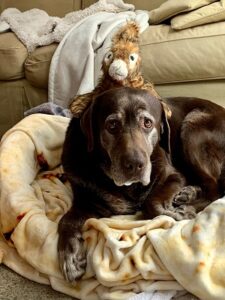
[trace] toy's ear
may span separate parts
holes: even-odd
[[[170,144],[170,128],[168,120],[171,117],[172,113],[168,106],[162,101],[161,100],[162,110],[162,120],[160,128],[161,133],[160,138],[160,145],[169,155],[171,151]]]
[[[119,42],[122,41],[136,43],[138,43],[139,37],[139,26],[134,22],[127,22],[127,24],[120,29],[114,37],[113,39],[113,43],[114,45]]]
[[[85,136],[87,140],[87,148],[88,152],[89,152],[93,151],[94,145],[94,140],[92,124],[92,115],[93,105],[88,105],[90,106],[86,109],[81,117],[80,121],[80,125],[81,129]]]

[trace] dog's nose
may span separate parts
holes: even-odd
[[[122,157],[122,161],[121,161],[123,169],[130,175],[132,174],[132,175],[140,173],[143,170],[144,166],[144,158],[140,155],[130,156],[132,155],[125,155]]]

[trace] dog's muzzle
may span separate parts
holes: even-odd
[[[113,172],[111,173],[111,177],[114,181],[116,185],[121,186],[126,185],[124,186],[128,186],[134,183],[140,182],[144,185],[148,185],[150,182],[151,166],[150,162],[147,161],[144,155],[145,154],[135,152],[135,156],[133,153],[132,155],[128,153],[121,155],[119,163],[117,167],[113,168]]]

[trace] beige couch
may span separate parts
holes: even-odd
[[[146,79],[151,79],[155,84],[158,91],[162,97],[180,95],[204,97],[212,100],[225,106],[224,93],[225,95],[225,60],[220,59],[225,51],[225,23],[223,22],[182,30],[180,31],[172,30],[168,22],[168,24],[151,25],[141,36],[140,42],[143,60],[143,73]],[[25,47],[12,32],[8,32],[0,34],[0,136],[23,117],[25,111],[30,108],[38,105],[48,100],[48,75],[51,59],[58,44],[54,44],[38,48],[29,55]],[[15,7],[23,11],[36,7],[37,8],[43,9],[53,16],[62,16],[71,11],[85,8],[96,1],[90,0],[47,0],[32,1],[26,0],[0,0],[0,14],[6,7]],[[160,6],[166,0],[132,0],[127,2],[135,4],[137,9],[144,9],[151,11]]]

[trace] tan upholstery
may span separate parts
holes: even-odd
[[[175,83],[182,82],[208,80],[225,79],[225,62],[224,58],[225,48],[225,22],[221,22],[181,31],[173,31],[169,25],[159,25],[151,26],[141,35],[141,48],[143,60],[143,71],[146,78],[151,79],[156,84]]]
[[[193,81],[177,83],[176,84],[172,83],[164,84],[160,85],[156,85],[157,92],[159,93],[162,98],[167,97],[172,97],[170,96],[176,97],[180,96],[193,97],[197,97],[210,100],[220,105],[225,107],[225,80],[209,80],[205,81]]]
[[[176,30],[180,30],[183,29],[197,26],[201,25],[225,20],[225,7],[223,3],[219,2],[215,2],[210,5],[208,5],[194,11],[190,12],[186,14],[179,15],[175,17],[171,20],[171,27]]]
[[[167,0],[164,4],[154,10],[153,10],[149,13],[150,21],[151,24],[158,24],[165,20],[166,20],[177,14],[193,10],[200,7],[207,5],[217,0]]]
[[[67,13],[72,11],[75,10],[81,9],[81,4],[82,0],[37,0],[33,1],[29,0],[0,0],[0,12],[7,8],[11,7],[15,7],[22,11],[28,10],[33,8],[37,8],[45,10],[49,15],[62,17]]]
[[[38,105],[42,103],[47,101],[47,89],[38,89],[31,86],[27,80],[21,79],[22,80],[10,81],[0,81],[0,136],[7,130],[14,125],[20,120],[24,117],[24,111],[30,108]]]
[[[29,55],[25,63],[25,76],[28,81],[34,86],[39,88],[43,88],[47,89],[48,87],[48,76],[52,57],[56,49],[58,44],[55,43],[48,46],[37,48],[34,52]]]
[[[158,7],[163,3],[167,1],[168,0],[125,0],[124,3],[134,4],[136,9],[152,10]],[[96,2],[95,0],[83,0],[82,3],[82,8],[85,8]]]
[[[27,57],[27,51],[23,44],[19,41],[13,33],[9,32],[10,33],[1,34],[0,37],[0,80],[11,80],[20,79],[24,77],[24,68],[23,66]]]

